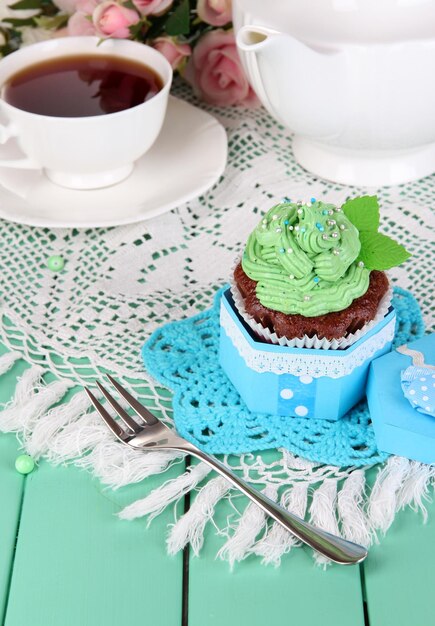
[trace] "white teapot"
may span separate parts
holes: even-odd
[[[263,104],[274,117],[295,133],[293,145],[295,157],[303,167],[324,178],[347,184],[373,186],[397,184],[417,179],[435,172],[435,12],[435,0],[267,0],[234,0],[233,18],[238,49],[250,82]]]

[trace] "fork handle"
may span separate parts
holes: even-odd
[[[191,454],[204,462],[215,470],[256,504],[273,519],[303,542],[318,552],[336,563],[348,565],[359,563],[365,559],[368,553],[366,548],[317,528],[283,508],[240,478],[214,457],[207,455],[190,443],[188,449],[182,450]]]

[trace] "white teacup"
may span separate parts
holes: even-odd
[[[149,150],[159,134],[164,120],[172,78],[172,68],[163,55],[149,46],[126,40],[106,40],[97,46],[99,39],[95,37],[66,37],[39,43],[20,49],[0,61],[0,89],[14,74],[32,64],[58,57],[83,54],[116,56],[141,62],[156,72],[161,79],[163,87],[156,95],[141,104],[122,111],[98,116],[70,118],[41,115],[21,110],[5,101],[0,91],[0,111],[8,121],[8,125],[0,125],[0,144],[14,136],[27,158],[12,160],[2,160],[0,151],[0,167],[31,169],[42,169],[51,181],[62,186],[78,189],[90,189],[108,186],[119,182],[130,174],[136,160]]]

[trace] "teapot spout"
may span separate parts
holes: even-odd
[[[253,52],[257,51],[269,42],[272,37],[280,34],[279,31],[260,26],[244,26],[237,32],[237,45],[240,50],[244,52]]]

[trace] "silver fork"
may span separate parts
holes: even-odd
[[[89,389],[85,389],[93,405],[114,435],[123,443],[137,449],[152,450],[171,449],[195,456],[215,470],[256,504],[273,519],[303,542],[332,561],[346,565],[359,563],[367,557],[367,549],[359,545],[336,536],[315,527],[280,506],[240,478],[214,457],[206,454],[194,445],[181,437],[158,419],[111,376],[107,375],[108,380],[136,414],[136,419],[132,418],[109,392],[98,381],[96,384],[116,413],[123,424],[113,418],[106,409]]]

